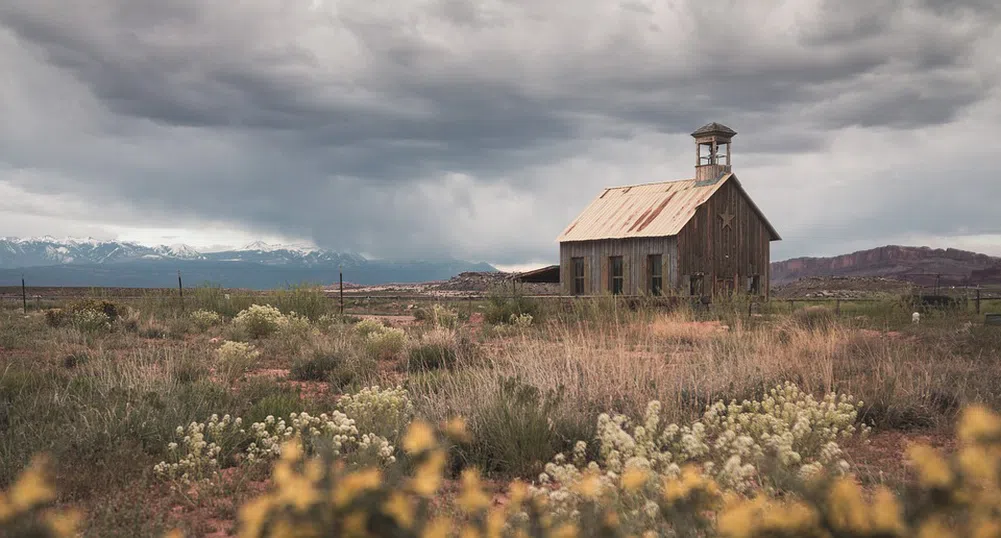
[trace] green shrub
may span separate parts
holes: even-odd
[[[293,379],[301,381],[322,381],[327,380],[332,372],[342,366],[344,361],[341,357],[335,354],[323,353],[318,353],[309,358],[301,358],[294,361],[290,370],[290,374]]]
[[[237,314],[233,321],[233,326],[251,338],[261,338],[273,334],[279,330],[286,317],[275,307],[268,305],[255,304]]]
[[[388,439],[395,444],[405,428],[410,422],[414,415],[414,407],[406,390],[400,387],[382,389],[378,386],[367,387],[356,393],[343,396],[337,402],[337,408],[353,419],[359,431],[370,432]]]
[[[88,309],[82,309],[73,312],[70,317],[70,322],[73,327],[82,332],[89,333],[111,331],[111,319],[107,314],[100,310]]]
[[[518,295],[511,297],[507,297],[500,295],[494,295],[489,298],[484,317],[485,321],[492,324],[497,324],[510,323],[512,316],[518,317],[528,313],[532,318],[538,319],[540,315],[540,308],[538,302],[532,299]]]
[[[419,342],[410,348],[406,368],[410,372],[444,368],[449,369],[454,367],[457,361],[457,351],[456,338],[454,332],[444,329],[436,329],[424,334]]]
[[[189,314],[192,323],[200,330],[204,331],[214,326],[221,324],[223,320],[221,315],[216,312],[209,310],[200,309],[194,311]]]
[[[120,314],[123,310],[121,306],[109,301],[94,299],[82,299],[72,303],[66,308],[67,312],[73,315],[82,312],[98,312],[103,313],[109,323],[115,322]]]
[[[407,342],[407,336],[403,329],[388,327],[380,331],[369,333],[365,341],[366,349],[371,356],[378,360],[388,360],[397,358],[402,353],[406,346]]]
[[[382,322],[377,319],[366,318],[361,320],[354,325],[354,328],[357,333],[364,338],[366,338],[371,334],[381,332],[386,329]]]
[[[60,327],[66,324],[70,314],[66,310],[59,308],[52,308],[45,310],[44,314],[47,325],[54,328]]]
[[[243,376],[246,372],[253,364],[259,355],[259,352],[252,346],[246,343],[230,341],[225,341],[216,351],[218,370],[223,378],[231,382],[236,380]]]

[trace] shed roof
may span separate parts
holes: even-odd
[[[677,235],[695,214],[698,207],[704,203],[728,181],[733,181],[768,228],[774,240],[781,238],[743,189],[733,173],[728,173],[714,181],[700,181],[689,179],[607,188],[590,203],[579,215],[557,238],[558,242],[669,236]]]

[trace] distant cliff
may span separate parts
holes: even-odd
[[[773,285],[780,286],[803,278],[818,277],[873,276],[886,277],[913,282],[922,285],[935,285],[937,280],[942,285],[1001,284],[1001,259],[983,254],[955,249],[934,249],[927,247],[915,247],[891,245],[832,257],[804,257],[771,263],[771,281]]]

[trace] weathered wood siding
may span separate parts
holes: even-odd
[[[579,257],[584,258],[585,270],[585,293],[597,295],[610,292],[610,270],[609,257],[616,256],[623,256],[623,293],[627,295],[649,294],[649,277],[647,265],[647,255],[661,254],[663,286],[665,291],[672,287],[676,287],[678,280],[676,239],[672,237],[660,237],[658,238],[638,238],[618,240],[604,240],[561,243],[560,248],[561,284],[563,293],[569,295],[573,293],[573,269],[572,258]]]
[[[735,292],[746,292],[750,275],[759,275],[759,294],[768,297],[769,288],[770,234],[765,224],[751,206],[742,191],[732,182],[727,182],[707,202],[700,206],[695,215],[677,236],[679,284],[683,290],[687,290],[689,276],[698,273],[705,273],[703,288],[706,294],[723,291],[724,284],[733,283]]]

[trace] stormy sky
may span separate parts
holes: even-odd
[[[890,243],[958,247],[1001,255],[1001,89],[1001,5],[994,0],[580,0],[571,3],[528,0],[257,0],[233,3],[213,0],[4,0],[0,5],[0,213],[0,236],[89,236],[208,247],[264,240],[302,242],[379,257],[450,256],[507,266],[554,262],[559,231],[605,186],[687,178],[694,174],[694,143],[688,133],[713,120],[739,132],[733,143],[734,171],[784,239],[773,245],[773,258],[836,254]]]

